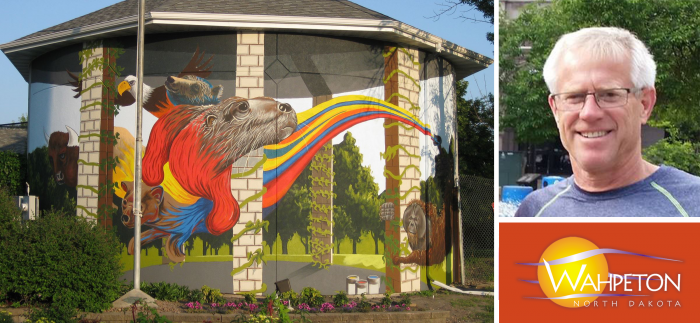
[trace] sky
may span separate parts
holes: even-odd
[[[353,2],[391,17],[490,58],[494,57],[494,46],[486,40],[486,33],[493,30],[493,25],[466,21],[458,17],[461,11],[466,11],[463,15],[477,19],[483,19],[480,12],[464,6],[451,15],[444,15],[437,20],[429,18],[443,8],[444,0],[352,0]],[[1,1],[0,10],[3,14],[0,20],[0,44],[7,43],[35,32],[67,21],[119,2],[119,0],[24,0],[22,1]],[[28,90],[27,83],[3,53],[0,57],[0,95],[3,99],[0,105],[0,124],[10,123],[18,120],[21,114],[27,114]],[[470,83],[467,93],[467,98],[478,97],[494,90],[494,65],[490,67],[467,78]]]

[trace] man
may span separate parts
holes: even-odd
[[[619,28],[587,28],[560,37],[544,66],[543,75],[551,94],[548,101],[558,127],[561,141],[569,153],[574,176],[534,192],[523,201],[515,216],[554,217],[603,217],[640,216],[677,217],[700,216],[700,179],[670,166],[657,166],[643,160],[641,149],[641,127],[649,119],[656,101],[655,81],[656,65],[645,45],[630,32]]]

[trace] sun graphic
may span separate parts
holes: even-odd
[[[547,262],[551,271],[551,277],[546,265],[538,265],[538,279],[540,287],[547,297],[560,306],[573,308],[582,307],[589,302],[593,302],[598,296],[579,297],[579,295],[602,294],[608,284],[600,284],[600,289],[596,291],[599,281],[608,281],[608,266],[605,256],[601,254],[579,260],[573,259],[560,264],[550,264],[556,260],[578,254],[587,251],[599,249],[596,245],[588,240],[577,237],[568,237],[556,241],[547,248],[539,259],[542,263]],[[566,272],[569,278],[565,277]]]

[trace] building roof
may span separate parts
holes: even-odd
[[[0,151],[12,151],[19,154],[25,154],[27,150],[27,128],[11,127],[0,127]]]
[[[172,0],[146,0],[146,12],[197,13],[230,14],[259,15],[312,17],[339,18],[395,20],[389,17],[346,0],[308,0],[304,1],[294,0],[216,0],[194,1]],[[126,0],[121,2],[66,22],[34,33],[17,40],[27,39],[56,32],[95,24],[103,22],[137,15],[138,0]],[[303,2],[303,6],[298,5]]]
[[[346,0],[190,0],[146,0],[146,33],[255,29],[274,31],[292,31],[298,33],[358,37],[407,44],[429,51],[442,53],[456,68],[458,78],[465,77],[489,66],[493,60],[394,19]],[[66,22],[31,34],[0,46],[2,50],[27,81],[31,60],[54,49],[87,40],[136,34],[138,0],[127,0]]]

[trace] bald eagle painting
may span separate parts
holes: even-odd
[[[177,76],[168,76],[164,84],[156,88],[143,83],[143,108],[157,118],[161,117],[174,107],[180,105],[205,105],[216,104],[220,102],[223,91],[223,85],[214,86],[206,79],[211,73],[213,55],[204,62],[205,52],[200,52],[198,47],[189,62]],[[137,77],[129,74],[117,87],[118,95],[114,103],[123,107],[135,104]],[[82,90],[82,83],[76,75],[68,71],[69,76],[74,80],[70,84],[74,87],[73,91],[77,93],[74,97],[80,97]]]
[[[170,76],[166,79],[164,85],[154,88],[144,83],[143,88],[143,108],[158,118],[160,118],[174,107],[180,105],[206,105],[219,103],[224,87],[220,85],[213,87],[206,79],[211,73],[213,55],[203,63],[205,53],[197,48],[190,61],[176,77]],[[119,95],[115,103],[125,107],[135,102],[137,77],[129,74],[118,86]]]

